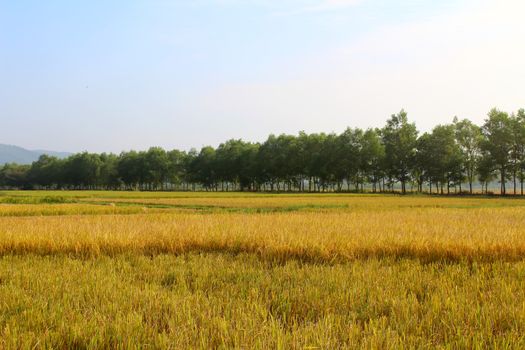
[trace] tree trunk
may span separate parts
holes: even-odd
[[[514,169],[513,176],[513,194],[516,195],[517,193],[517,185],[516,176],[516,172]]]
[[[505,170],[502,168],[500,172],[501,174],[501,195],[505,195],[506,193],[505,175]]]

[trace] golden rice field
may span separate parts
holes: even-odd
[[[525,200],[506,198],[325,194],[179,193],[100,192],[8,192],[0,193],[0,349],[76,348],[85,349],[143,348],[160,349],[215,348],[278,349],[517,348],[525,348]]]

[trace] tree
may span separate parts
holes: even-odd
[[[455,133],[456,141],[460,148],[462,167],[469,185],[469,191],[471,195],[473,192],[473,184],[476,173],[476,169],[480,156],[480,146],[482,139],[481,128],[472,123],[470,120],[466,119],[459,121],[457,117],[454,118]]]
[[[218,176],[223,185],[223,190],[225,182],[227,192],[232,184],[234,189],[239,183],[242,176],[243,178],[243,167],[245,171],[246,164],[243,164],[243,158],[245,150],[249,145],[241,140],[233,140],[233,139],[221,144],[220,144],[216,151],[217,171]]]
[[[281,184],[288,186],[288,190],[291,190],[292,183],[297,182],[297,172],[299,168],[297,160],[299,158],[297,145],[295,136],[282,134],[278,136],[270,135],[266,141],[260,146],[258,158],[259,168],[259,178],[262,183],[269,183],[272,192],[275,186],[279,192],[281,189]]]
[[[373,192],[377,192],[377,187],[383,175],[382,169],[385,161],[385,149],[381,141],[378,130],[373,129],[369,129],[364,132],[361,141],[360,163],[363,175],[364,175],[367,181],[371,183]]]
[[[28,181],[28,173],[30,169],[30,165],[20,165],[12,163],[6,163],[0,170],[0,186],[4,187],[21,188],[25,188],[30,186],[30,183]]]
[[[257,154],[258,172],[258,181],[262,184],[268,183],[270,186],[270,190],[273,191],[275,186],[279,179],[279,171],[278,169],[279,165],[277,161],[276,156],[279,151],[279,147],[276,135],[270,135],[264,143],[260,146],[258,156]]]
[[[493,160],[488,153],[482,153],[479,159],[477,167],[478,178],[480,183],[482,187],[482,194],[483,192],[483,188],[485,188],[484,192],[487,194],[488,192],[488,185],[495,177],[495,166]]]
[[[133,189],[141,190],[190,189],[223,190],[284,191],[342,191],[345,184],[348,191],[353,184],[356,191],[363,191],[366,183],[372,186],[372,191],[384,191],[387,185],[393,191],[395,183],[401,183],[401,192],[406,193],[407,182],[421,192],[426,181],[432,194],[434,186],[441,194],[452,187],[461,191],[463,182],[468,181],[470,194],[477,175],[485,191],[495,174],[499,175],[502,195],[506,193],[506,180],[513,179],[515,195],[519,179],[523,195],[525,178],[525,109],[511,115],[493,108],[481,128],[466,119],[459,120],[455,117],[452,125],[439,125],[419,137],[415,124],[409,122],[405,110],[391,116],[383,129],[368,129],[348,128],[340,134],[308,134],[302,131],[297,135],[271,135],[262,144],[246,142],[240,139],[227,140],[216,148],[206,146],[199,151],[192,149],[187,152],[177,150],[167,151],[157,146],[145,151],[123,152],[119,155],[109,154],[77,153],[63,160],[43,155],[30,166],[4,165],[0,172],[0,186],[20,188]]]
[[[168,164],[167,181],[172,184],[179,185],[186,181],[185,175],[188,170],[186,167],[186,160],[188,156],[185,152],[181,151],[175,149],[168,152],[167,153]]]
[[[164,183],[168,180],[169,164],[169,159],[164,149],[157,147],[151,147],[143,156],[143,165],[144,175],[143,182],[147,184],[152,189],[158,189],[159,187],[164,190]]]
[[[64,181],[78,189],[83,189],[88,188],[92,190],[99,180],[101,165],[102,163],[98,154],[91,154],[87,152],[83,152],[72,156],[66,159],[64,166]]]
[[[317,157],[314,161],[314,165],[316,168],[315,172],[317,176],[317,187],[318,191],[325,191],[329,188],[334,187],[336,182],[341,182],[344,178],[344,169],[341,164],[338,154],[340,151],[338,136],[333,133],[326,135],[322,135],[319,153]]]
[[[385,148],[386,162],[386,171],[389,177],[401,182],[402,194],[406,193],[406,184],[410,179],[410,175],[413,168],[415,158],[417,138],[418,133],[415,124],[408,122],[407,113],[402,109],[398,114],[392,115],[385,126],[382,131],[382,140]]]
[[[195,192],[197,180],[197,175],[194,171],[195,164],[196,160],[199,155],[198,151],[193,147],[185,156],[183,160],[182,165],[184,169],[184,172],[182,177],[184,182],[191,185],[191,190]]]
[[[443,195],[443,184],[447,183],[447,193],[449,193],[451,183],[460,182],[462,181],[461,170],[461,150],[455,140],[455,129],[454,125],[438,125],[433,129],[429,139],[430,146],[431,148],[429,156],[430,173],[434,178],[434,180],[440,182],[441,186],[441,192]]]
[[[117,171],[121,180],[126,186],[129,190],[130,188],[137,189],[140,183],[141,179],[141,158],[138,152],[134,151],[128,152],[122,152],[119,157],[117,164]]]
[[[520,185],[520,192],[522,196],[524,193],[525,167],[525,109],[520,109],[517,114],[511,116],[512,130],[512,143],[511,157],[513,177],[513,184],[514,194],[517,194],[516,185],[516,181],[519,177]]]
[[[216,168],[216,152],[214,148],[210,146],[207,146],[202,148],[198,155],[192,159],[190,166],[190,171],[193,175],[193,179],[204,186],[206,190],[217,190],[217,186],[218,178]]]
[[[328,136],[323,133],[319,134],[307,134],[303,132],[299,134],[298,141],[301,145],[303,159],[300,161],[302,169],[301,170],[308,179],[308,192],[317,191],[321,181],[320,179],[323,175],[322,167],[326,167],[325,161],[329,161],[324,158],[324,154],[323,150]]]
[[[428,133],[425,133],[419,137],[417,141],[416,153],[415,170],[419,187],[419,191],[422,191],[423,182],[427,181],[429,185],[429,193],[432,193],[432,187],[433,183],[437,182],[435,174],[436,172],[432,158],[434,154],[434,148],[432,136]],[[437,183],[436,184],[436,188],[438,188]]]
[[[109,189],[107,188],[116,189],[121,186],[121,182],[119,178],[118,169],[118,156],[112,154],[102,153],[100,156],[100,162],[101,162],[98,182],[97,185],[99,187]]]
[[[257,154],[258,154],[260,145],[257,143],[245,143],[241,151],[239,158],[239,170],[238,179],[241,192],[246,189],[253,190],[257,189]]]
[[[341,182],[342,179],[346,179],[348,186],[353,183],[357,192],[359,190],[359,186],[363,180],[361,171],[362,167],[362,153],[361,155],[362,147],[363,131],[360,129],[355,129],[347,128],[338,138],[338,151],[335,155],[339,161],[338,163],[340,166],[336,167],[335,173],[337,181]]]
[[[493,109],[489,112],[488,116],[482,128],[484,139],[481,143],[481,148],[491,159],[493,164],[498,169],[500,176],[501,192],[502,196],[506,194],[506,182],[510,165],[511,153],[513,146],[513,141],[512,122],[507,113],[494,109]]]
[[[60,160],[56,157],[49,156],[44,154],[40,156],[38,160],[32,163],[27,175],[28,181],[35,185],[44,187],[49,188],[55,185],[59,185],[62,181],[62,177],[63,167],[64,162]]]

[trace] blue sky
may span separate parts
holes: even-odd
[[[525,24],[521,17],[525,7],[521,1],[425,0],[252,0],[132,1],[0,0],[0,142],[32,148],[74,151],[119,151],[127,149],[145,149],[151,146],[187,149],[220,142],[233,137],[262,142],[269,133],[320,132],[342,131],[346,126],[369,127],[382,126],[389,115],[404,107],[422,131],[450,121],[455,114],[481,122],[489,108],[496,106],[509,111],[524,107],[525,55],[522,42],[525,35]]]

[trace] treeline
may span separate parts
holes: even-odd
[[[508,184],[512,185],[512,194],[523,194],[525,175],[525,110],[510,114],[493,108],[482,126],[478,126],[466,119],[456,119],[450,124],[436,126],[431,132],[420,135],[414,123],[410,123],[404,110],[390,117],[382,129],[367,129],[349,128],[340,134],[326,134],[270,135],[264,143],[252,143],[239,140],[230,140],[215,148],[207,146],[198,151],[193,149],[188,152],[176,150],[166,151],[156,146],[144,152],[128,151],[119,155],[107,154],[79,153],[64,159],[44,155],[30,165],[5,164],[0,171],[0,187],[32,189],[85,189],[248,191],[364,191],[381,192],[398,190],[402,192],[412,191],[436,193],[473,192],[473,186],[478,183],[486,194],[490,181],[499,181],[501,194],[509,193]]]

